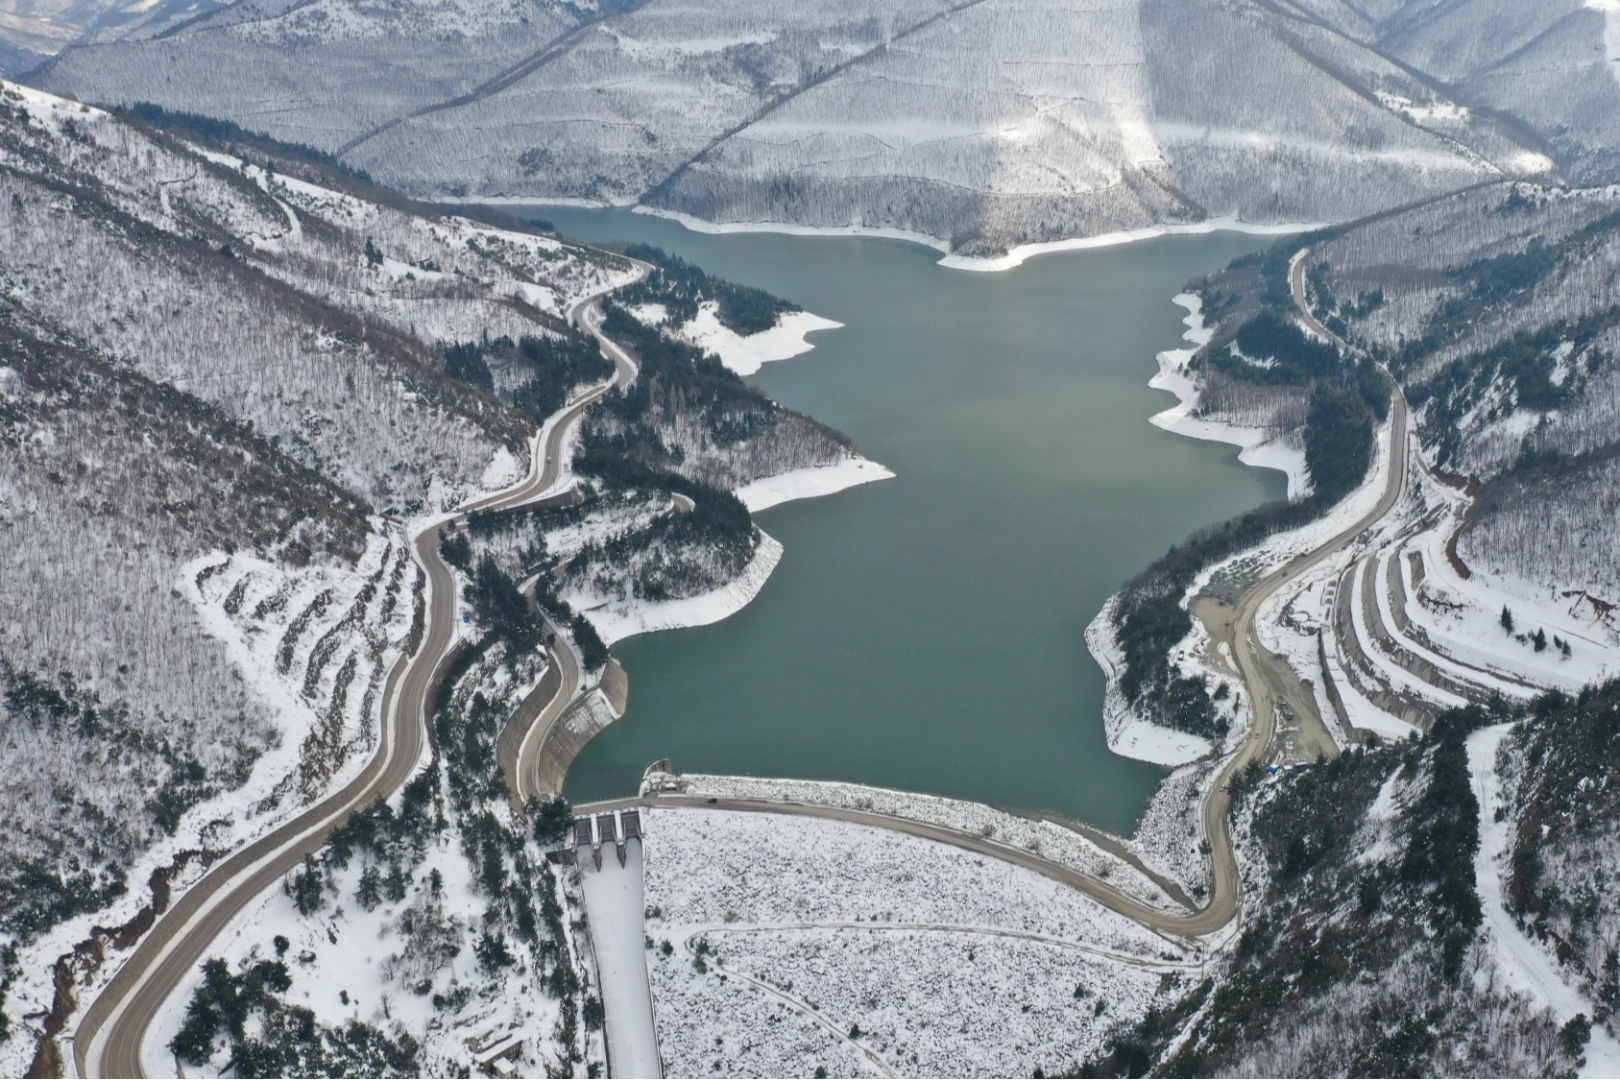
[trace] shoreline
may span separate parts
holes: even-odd
[[[1263,430],[1192,416],[1199,401],[1199,389],[1194,379],[1186,373],[1185,365],[1212,337],[1212,330],[1203,324],[1201,297],[1184,291],[1173,298],[1171,302],[1188,310],[1182,321],[1188,328],[1182,337],[1193,347],[1166,350],[1155,356],[1160,370],[1147,382],[1150,388],[1172,393],[1179,403],[1150,416],[1149,423],[1161,429],[1195,440],[1239,446],[1239,461],[1246,466],[1281,471],[1287,478],[1287,497],[1291,500],[1302,497],[1311,491],[1303,450],[1281,444]]]
[[[781,544],[763,530],[759,530],[759,541],[752,557],[741,573],[716,589],[690,597],[649,603],[635,600],[605,603],[591,608],[579,607],[580,597],[565,597],[590,623],[609,648],[631,637],[660,631],[696,628],[719,622],[740,611],[755,599],[778,564],[784,550]]]
[[[760,528],[760,541],[753,557],[738,576],[709,592],[679,599],[649,603],[634,600],[609,603],[581,611],[609,647],[639,634],[695,628],[719,622],[743,610],[758,597],[786,550],[781,543]],[[839,463],[791,470],[744,485],[733,492],[752,514],[793,501],[829,496],[857,486],[895,477],[895,473],[881,464],[854,454]]]
[[[1238,461],[1247,467],[1278,470],[1287,476],[1287,499],[1297,499],[1310,490],[1303,451],[1278,443],[1264,431],[1191,416],[1199,401],[1199,388],[1184,366],[1212,338],[1212,330],[1203,323],[1201,296],[1182,291],[1171,302],[1185,309],[1183,339],[1190,347],[1164,350],[1155,356],[1159,369],[1147,382],[1150,388],[1174,394],[1178,403],[1147,418],[1150,425],[1190,439],[1238,446]],[[1118,756],[1175,769],[1186,768],[1229,746],[1162,726],[1136,715],[1117,689],[1120,659],[1112,618],[1120,593],[1113,593],[1087,626],[1084,637],[1088,653],[1103,671],[1105,680],[1104,727],[1108,749]],[[1275,537],[1250,551],[1264,549]],[[1196,621],[1191,637],[1198,638]],[[1213,566],[1199,576],[1203,580]]]
[[[806,467],[759,479],[736,489],[733,494],[742,501],[752,515],[792,501],[830,496],[853,487],[897,477],[896,473],[879,463],[853,453],[842,461],[827,465]]]
[[[1172,235],[1205,235],[1223,231],[1265,236],[1283,236],[1323,228],[1325,223],[1288,223],[1266,224],[1245,222],[1233,214],[1185,225],[1158,225],[1081,237],[1019,245],[998,256],[966,256],[953,254],[947,241],[918,232],[881,226],[808,226],[785,223],[757,222],[712,222],[681,212],[634,205],[631,212],[676,222],[691,231],[712,235],[755,233],[818,237],[864,237],[905,241],[941,252],[937,266],[987,274],[1016,268],[1031,258],[1048,254],[1117,246]]]
[[[853,237],[895,240],[919,245],[941,253],[937,266],[979,273],[994,273],[1016,268],[1031,258],[1049,254],[1118,246],[1172,235],[1207,235],[1221,231],[1260,236],[1284,236],[1325,228],[1329,223],[1315,222],[1256,223],[1243,221],[1234,213],[1194,223],[1154,225],[1087,236],[1017,245],[998,256],[966,256],[953,254],[948,241],[919,232],[884,226],[811,226],[780,222],[713,222],[684,212],[650,207],[635,202],[617,203],[567,197],[522,197],[498,195],[478,197],[443,197],[424,200],[448,206],[467,205],[558,207],[595,210],[627,209],[634,213],[672,221],[693,232],[709,235],[764,234],[809,237]]]

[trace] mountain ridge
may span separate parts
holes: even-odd
[[[994,256],[1019,246],[1233,216],[1257,224],[1344,221],[1494,176],[1557,179],[1567,163],[1587,178],[1601,174],[1620,131],[1599,130],[1595,149],[1550,130],[1540,101],[1480,72],[1445,69],[1413,28],[1434,27],[1403,4],[1377,24],[1265,2],[978,0],[960,5],[891,0],[878,10],[841,4],[829,7],[678,5],[671,0],[587,8],[468,0],[446,14],[408,3],[362,16],[351,0],[322,0],[294,7],[206,13],[153,39],[90,43],[67,49],[31,76],[43,88],[119,105],[141,100],[218,116],[322,149],[414,196],[562,199],[642,205],[711,222],[891,230],[933,237],[961,255]],[[1615,85],[1578,72],[1563,84],[1582,101],[1604,101]],[[1602,46],[1602,11],[1574,19],[1575,31]]]

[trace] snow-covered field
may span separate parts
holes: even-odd
[[[1013,1075],[1070,1068],[1100,1048],[1108,1028],[1166,1004],[1201,978],[1201,957],[1183,943],[1150,932],[1048,878],[958,849],[876,828],[778,815],[654,808],[646,812],[646,901],[657,1017],[670,1075],[807,1075],[820,1065],[835,1075]]]
[[[1102,848],[1077,831],[1053,821],[1008,813],[983,804],[932,795],[839,782],[744,777],[683,773],[687,793],[838,807],[942,826],[968,836],[1036,854],[1048,860],[1096,876],[1148,904],[1173,912],[1184,910],[1139,868]]]

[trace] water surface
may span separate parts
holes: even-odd
[[[1119,831],[1131,830],[1162,770],[1108,752],[1101,717],[1103,677],[1083,646],[1082,631],[1112,591],[1187,533],[1286,492],[1282,474],[1241,467],[1233,449],[1167,435],[1145,421],[1173,399],[1146,387],[1158,351],[1178,345],[1185,311],[1169,302],[1184,283],[1270,241],[1231,234],[1165,238],[1125,246],[1044,256],[998,275],[942,269],[934,251],[897,241],[742,234],[709,237],[642,214],[545,208],[534,211],[584,241],[637,240],[662,246],[721,276],[764,288],[847,325],[813,337],[815,352],[765,367],[754,381],[774,398],[848,433],[863,453],[898,472],[897,479],[763,512],[758,523],[786,546],[781,564],[753,605],[719,625],[634,638],[613,649],[631,675],[630,711],[586,748],[568,776],[568,795],[577,801],[631,793],[647,763],[668,755],[679,770],[838,779],[1055,811]]]

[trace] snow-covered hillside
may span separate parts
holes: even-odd
[[[585,306],[641,275],[634,261],[544,235],[433,213],[307,150],[152,112],[153,123],[0,83],[0,438],[8,467],[0,480],[0,804],[12,826],[0,843],[0,1008],[28,1019],[28,1036],[0,1040],[0,1073],[60,1069],[61,1035],[175,895],[211,865],[356,775],[377,748],[387,680],[424,634],[424,577],[407,539],[480,493],[521,478],[564,405],[623,379],[561,443],[567,463],[545,508],[507,520],[483,513],[441,550],[458,571],[464,647],[435,720],[438,768],[412,779],[395,811],[370,807],[316,867],[328,890],[357,893],[364,939],[400,937],[399,960],[372,980],[345,979],[380,1018],[315,994],[315,1027],[236,1047],[240,1068],[376,1072],[453,1071],[488,1024],[525,1026],[526,1060],[558,1068],[600,1051],[588,994],[582,995],[559,893],[534,905],[489,903],[479,924],[469,896],[500,900],[490,843],[510,854],[510,873],[553,890],[493,756],[501,727],[556,666],[554,650],[578,646],[590,689],[608,657],[578,602],[607,636],[722,617],[757,593],[781,548],[758,531],[734,489],[766,481],[788,498],[888,476],[835,432],[774,403],[681,335],[647,326],[616,305]],[[300,997],[337,976],[300,943],[348,927],[337,913],[321,933],[290,925],[281,945],[253,937],[193,980],[206,1001],[247,994],[270,1027],[303,1015]],[[652,301],[691,304],[749,355],[781,355],[783,301],[686,269],[697,290],[650,287]],[[432,1011],[390,1016],[388,996],[442,976]],[[178,1034],[183,1060],[206,1065],[216,1055],[206,1017]],[[554,1003],[490,1018],[490,998],[543,987]],[[473,988],[448,965],[464,934],[489,978]],[[442,799],[430,826],[438,849],[459,841],[473,865],[425,851],[423,802]],[[573,642],[558,641],[515,587],[525,577]],[[613,362],[575,320],[623,333]],[[305,915],[319,907],[308,869],[288,886]],[[344,843],[371,847],[351,870]]]
[[[1615,83],[1586,60],[1563,74],[1565,97],[1508,77],[1481,56],[1479,81],[1423,44],[1458,19],[1433,18],[1416,28],[1404,11],[1346,21],[1342,11],[1302,17],[1256,1],[886,0],[880,4],[730,4],[660,0],[595,8],[542,2],[367,5],[351,0],[322,0],[314,5],[233,7],[152,38],[100,42],[68,49],[36,75],[41,86],[112,104],[145,101],[215,116],[333,152],[382,181],[418,195],[554,198],[649,206],[714,222],[866,229],[917,236],[967,255],[993,255],[1023,245],[1228,219],[1257,223],[1341,221],[1498,176],[1550,174],[1569,162],[1596,176],[1613,141],[1607,121],[1586,125],[1576,146],[1547,108],[1572,96],[1598,115]],[[1587,9],[1561,27],[1569,51],[1605,49],[1607,13]],[[1512,4],[1470,4],[1476,24],[1522,32]]]
[[[82,942],[118,941],[147,901],[272,826],[355,772],[375,744],[383,681],[420,628],[420,574],[390,514],[435,514],[518,474],[529,456],[530,418],[445,375],[444,345],[487,332],[557,339],[561,312],[584,296],[632,277],[626,261],[547,238],[419,213],[394,196],[339,190],[313,170],[306,179],[210,151],[79,104],[0,84],[0,362],[0,687],[5,833],[0,850],[0,938],[20,950],[6,1014],[50,1013],[53,965]],[[5,1073],[26,1071],[36,1040],[14,1036],[3,1045]]]
[[[1620,307],[1615,268],[1620,265],[1620,191],[1610,187],[1566,190],[1527,184],[1502,184],[1464,193],[1380,222],[1368,223],[1317,247],[1310,258],[1320,266],[1316,296],[1325,316],[1336,313],[1353,337],[1388,357],[1419,413],[1425,453],[1439,466],[1484,483],[1456,548],[1464,563],[1511,576],[1549,597],[1589,594],[1607,604],[1620,595],[1620,555],[1611,525],[1617,509],[1616,418],[1620,416]]]

